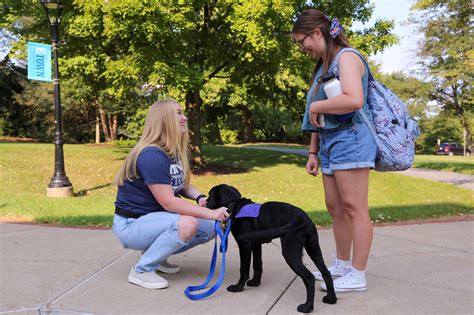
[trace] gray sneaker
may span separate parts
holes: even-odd
[[[157,269],[157,271],[167,274],[174,274],[179,272],[180,271],[180,267],[176,265],[170,263],[165,260],[165,261],[161,263]]]
[[[151,289],[162,289],[168,287],[168,281],[157,274],[153,271],[149,272],[139,273],[135,271],[133,266],[128,277],[128,281],[133,284],[146,288]]]
[[[180,267],[176,265],[174,265],[166,261],[162,262],[156,270],[157,271],[167,274],[174,274],[179,272],[180,271]],[[143,256],[144,252],[145,251],[141,251],[140,253],[140,257]]]

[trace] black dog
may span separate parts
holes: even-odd
[[[223,184],[211,188],[206,206],[214,209],[223,206],[227,207],[232,220],[231,231],[239,246],[240,260],[240,278],[237,284],[228,286],[227,290],[231,292],[241,292],[246,284],[250,286],[260,286],[262,271],[262,251],[261,244],[270,242],[273,238],[280,238],[283,256],[290,267],[297,275],[301,277],[305,285],[307,293],[307,298],[305,303],[298,306],[297,311],[305,313],[313,311],[315,290],[315,279],[313,275],[302,263],[303,246],[323,276],[328,292],[323,299],[324,303],[334,304],[337,300],[331,275],[324,262],[319,244],[317,230],[308,215],[301,209],[289,204],[280,202],[267,202],[260,206],[258,217],[253,214],[249,215],[253,217],[240,217],[251,208],[259,208],[251,200],[242,198],[238,190],[231,186]],[[252,279],[248,281],[252,252],[254,273]]]

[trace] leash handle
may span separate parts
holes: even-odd
[[[223,233],[220,227],[220,222],[218,221],[215,222],[215,227],[216,235],[214,245],[213,255],[210,267],[209,274],[206,280],[200,285],[187,287],[184,293],[189,299],[194,300],[199,300],[209,296],[218,290],[224,279],[225,271],[225,254],[227,250],[227,243],[228,235],[230,231],[231,224],[231,220],[229,218],[227,230]],[[215,285],[214,285],[206,291],[201,293],[193,294],[192,292],[201,290],[205,288],[208,284],[212,278],[214,274],[217,257],[217,237],[221,238],[221,242],[220,251],[222,252],[221,271],[218,280]]]

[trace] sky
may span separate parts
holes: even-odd
[[[378,18],[395,20],[395,25],[393,33],[399,37],[399,44],[387,48],[381,53],[371,56],[371,60],[375,61],[381,65],[381,71],[387,74],[396,71],[403,71],[408,73],[415,69],[418,60],[416,55],[417,43],[421,37],[418,33],[415,26],[411,26],[406,23],[409,16],[409,10],[415,1],[413,0],[370,0],[375,6],[371,20],[364,25],[361,23],[354,23],[353,28],[371,27]]]

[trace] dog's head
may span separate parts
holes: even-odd
[[[235,188],[231,186],[225,184],[221,184],[211,188],[208,194],[207,204],[206,206],[211,209],[215,209],[221,207],[229,207],[230,204],[238,201],[241,197],[240,192]]]

